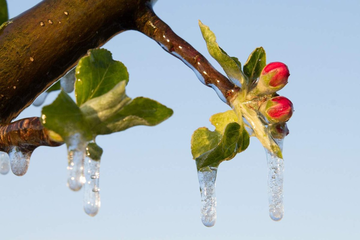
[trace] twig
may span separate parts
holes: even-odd
[[[222,100],[226,99],[227,103],[233,98],[240,89],[240,88],[236,86],[220,73],[207,61],[205,57],[201,54],[188,43],[173,32],[171,28],[154,13],[151,6],[148,6],[142,14],[137,18],[136,25],[138,30],[157,42],[161,47],[169,53],[178,58],[194,71],[201,82],[217,91],[219,90],[224,97]]]
[[[63,144],[63,143],[50,140],[48,130],[42,126],[40,119],[37,117],[33,117],[20,120],[4,126],[0,126],[0,151],[8,152],[12,146],[17,146],[21,151],[26,152],[33,151],[36,147],[41,146],[59,146]]]

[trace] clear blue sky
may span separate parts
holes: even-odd
[[[28,172],[24,177],[0,176],[1,195],[0,239],[30,239],[56,239],[187,240],[243,239],[250,240],[317,240],[360,239],[360,170],[359,147],[360,140],[358,92],[360,88],[359,66],[360,44],[360,4],[359,0],[273,1],[204,0],[198,1],[184,0],[179,2],[160,0],[155,4],[155,12],[181,36],[201,52],[220,70],[219,66],[210,57],[197,25],[199,19],[216,33],[220,47],[243,62],[255,47],[263,46],[267,52],[268,62],[281,61],[288,65],[291,73],[288,85],[278,93],[291,99],[295,107],[295,113],[289,123],[290,134],[285,140],[284,148],[285,168],[285,217],[279,222],[274,222],[268,217],[267,194],[267,169],[264,149],[256,139],[252,139],[249,149],[232,160],[220,166],[217,179],[218,220],[214,228],[205,228],[200,221],[200,198],[195,165],[190,152],[190,139],[194,130],[202,126],[210,127],[208,119],[212,114],[230,109],[217,96],[213,90],[201,84],[191,70],[177,59],[164,52],[156,43],[138,32],[126,32],[113,38],[105,47],[113,52],[114,58],[123,62],[131,73],[127,92],[130,97],[143,96],[155,99],[174,109],[173,117],[157,127],[137,127],[124,132],[98,138],[98,142],[104,149],[100,182],[102,206],[98,215],[93,218],[87,216],[82,210],[82,192],[73,193],[66,186],[66,150],[64,146],[57,148],[39,148],[33,154]],[[9,0],[11,18],[39,2],[38,0]],[[20,117],[40,116],[40,108],[30,107]],[[47,104],[55,98],[53,93],[48,99]]]

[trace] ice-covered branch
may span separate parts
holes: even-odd
[[[193,69],[199,79],[206,85],[213,88],[224,102],[229,103],[240,89],[212,67],[210,63],[196,50],[184,40],[175,34],[168,25],[155,15],[152,9],[153,0],[91,0],[87,1],[75,0],[44,0],[33,8],[14,18],[0,28],[0,126],[2,125],[0,133],[0,149],[6,150],[10,146],[19,146],[33,149],[41,145],[52,146],[57,145],[49,142],[48,132],[41,125],[37,118],[25,119],[13,124],[9,124],[19,113],[33,102],[35,98],[69,70],[75,66],[81,57],[85,55],[89,49],[100,47],[115,35],[126,30],[136,30],[141,32],[158,42],[164,49]]]
[[[155,14],[149,6],[141,16],[137,18],[136,25],[138,30],[154,40],[165,50],[182,61],[193,70],[202,83],[214,89],[223,101],[229,103],[230,101],[240,89],[231,82],[211,65],[204,56],[195,49],[187,42],[172,31],[172,29]]]
[[[21,151],[28,152],[32,152],[36,147],[41,146],[58,146],[62,144],[61,142],[52,141],[49,137],[49,131],[41,125],[40,118],[34,117],[19,120],[10,124],[6,125],[0,127],[0,151],[9,152],[12,147],[17,146]]]

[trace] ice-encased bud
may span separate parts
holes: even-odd
[[[288,78],[290,75],[288,68],[284,63],[278,62],[274,62],[267,64],[262,71],[260,75],[260,77],[256,87],[260,93],[265,94],[273,93],[283,88],[288,82]]]
[[[265,116],[268,121],[272,123],[283,123],[289,120],[292,115],[293,111],[293,106],[292,102],[288,99],[284,97],[280,96],[278,96],[270,99],[261,104],[260,108],[259,110],[262,115]]]
[[[274,123],[269,126],[271,135],[274,139],[282,139],[289,134],[289,130],[286,123]]]

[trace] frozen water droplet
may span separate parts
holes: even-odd
[[[85,172],[85,179],[86,179],[84,187],[84,196],[83,200],[84,210],[89,216],[95,216],[98,212],[101,204],[100,197],[99,181],[100,171],[100,160],[96,161],[86,156],[84,168]]]
[[[220,90],[220,89],[213,84],[209,84],[207,85],[214,89],[218,96],[222,101],[226,103],[227,101],[225,97]]]
[[[268,180],[268,186],[269,208],[269,214],[272,220],[277,221],[282,220],[284,212],[283,201],[283,185],[284,163],[284,159],[280,158],[266,150],[267,162],[268,167],[269,171]]]
[[[208,169],[202,171],[202,170],[198,171],[198,176],[200,188],[201,198],[201,215],[202,223],[207,227],[211,227],[215,225],[216,219],[216,200],[215,185],[217,172],[217,168],[208,168]]]
[[[191,69],[193,70],[195,74],[198,78],[203,84],[206,84],[205,81],[204,77],[203,77],[199,71],[195,68],[181,56],[177,53],[175,52],[171,52],[171,54],[178,58],[183,62]],[[167,51],[169,51],[164,45],[160,44],[162,47],[163,48]],[[200,64],[199,61],[198,64]]]
[[[242,86],[241,82],[238,80],[239,79],[229,77],[229,78],[231,81],[233,83],[237,86],[241,88]]]
[[[62,88],[63,88],[65,92],[70,93],[74,90],[75,76],[75,68],[74,68],[68,72],[65,76],[60,79],[60,83]]]
[[[17,146],[13,146],[9,152],[10,163],[12,172],[16,175],[19,176],[23,176],[27,172],[30,160],[31,154],[33,152],[22,152]]]
[[[9,172],[10,168],[10,160],[8,154],[5,152],[1,152],[0,150],[0,174],[6,175]]]
[[[71,190],[76,191],[80,190],[85,181],[84,172],[85,145],[85,143],[82,138],[80,134],[75,134],[69,138],[67,142],[68,158],[68,166],[67,170],[68,174],[68,178],[67,182],[68,186]]]
[[[48,92],[44,92],[38,96],[32,104],[37,107],[42,105],[45,101],[47,96],[48,96]]]

